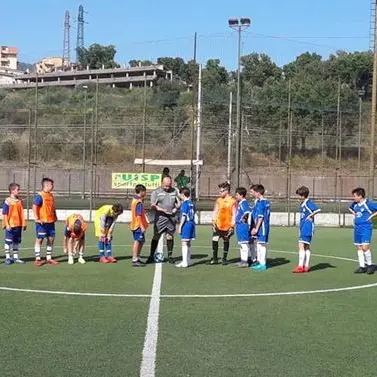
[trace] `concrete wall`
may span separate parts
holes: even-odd
[[[316,225],[330,227],[349,226],[353,226],[353,216],[350,214],[339,214],[323,213],[316,216]],[[288,226],[288,213],[283,213],[275,212],[271,214],[271,225],[276,226]],[[71,214],[76,213],[80,213],[88,222],[90,218],[90,211],[86,210],[74,211],[76,210],[57,210],[58,220],[63,221]],[[200,224],[207,225],[212,223],[212,212],[208,211],[202,211],[197,213],[197,223]],[[118,221],[122,223],[130,223],[131,214],[130,211],[125,211],[120,217]],[[299,213],[290,213],[290,226],[297,226],[299,219]],[[29,212],[29,219],[34,219],[31,209]],[[92,219],[94,219],[95,211],[92,211]],[[27,215],[27,211],[25,209],[25,215]]]

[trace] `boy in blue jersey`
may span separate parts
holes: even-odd
[[[250,208],[249,204],[246,199],[247,191],[244,187],[240,187],[236,189],[236,193],[235,197],[238,203],[237,208],[235,220],[235,227],[238,244],[240,245],[240,262],[236,265],[241,268],[247,267],[249,266],[248,261],[250,249],[250,221],[251,215]]]
[[[297,188],[296,193],[299,197],[301,201],[300,210],[300,223],[299,240],[298,244],[299,248],[299,263],[292,272],[297,273],[301,273],[308,272],[310,268],[310,257],[311,253],[310,248],[311,243],[314,232],[314,217],[320,210],[309,198],[309,189],[304,186]]]
[[[267,249],[269,236],[270,224],[270,204],[268,200],[264,198],[265,189],[263,185],[258,184],[253,186],[252,193],[253,191],[256,200],[253,212],[254,227],[251,232],[251,236],[256,237],[257,259],[259,263],[250,267],[255,271],[263,271],[267,270]]]
[[[250,255],[249,262],[250,266],[253,266],[258,264],[257,255],[257,248],[256,237],[251,235],[251,232],[250,235],[250,250],[249,257]],[[255,184],[250,186],[250,195],[252,199],[253,197],[253,202],[250,206],[251,215],[250,228],[250,233],[252,230],[255,226],[253,212],[254,214],[255,204],[256,202],[254,188],[256,186]]]
[[[181,268],[185,268],[189,267],[190,263],[191,251],[191,241],[195,239],[195,208],[193,203],[191,200],[191,194],[190,189],[186,188],[182,188],[180,192],[180,197],[182,201],[181,208],[181,221],[177,232],[181,235],[182,247],[182,262],[176,265],[176,267]]]
[[[354,215],[354,243],[357,249],[359,263],[359,267],[354,273],[363,273],[372,274],[375,272],[375,268],[372,263],[372,257],[370,247],[373,225],[372,220],[377,214],[377,204],[365,198],[366,196],[365,189],[358,187],[353,190],[352,193],[354,201],[349,208],[350,212]]]

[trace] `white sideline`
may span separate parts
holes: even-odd
[[[140,371],[140,377],[155,377],[155,368],[157,347],[159,314],[161,293],[162,271],[162,264],[158,263],[155,266],[155,270],[152,290],[150,303],[147,322],[147,327],[145,336],[144,345],[142,356],[142,361]]]

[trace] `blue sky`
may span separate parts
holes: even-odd
[[[315,51],[326,57],[340,48],[349,51],[369,49],[370,0],[277,0],[263,1],[241,0],[226,1],[222,0],[161,1],[147,0],[132,1],[122,0],[108,0],[104,1],[92,0],[20,0],[16,2],[4,1],[1,7],[1,22],[0,45],[14,45],[20,49],[20,60],[32,63],[45,56],[61,56],[63,47],[63,27],[65,10],[71,11],[71,49],[74,50],[76,43],[76,22],[78,6],[82,3],[86,11],[85,46],[95,42],[103,44],[114,44],[118,51],[116,59],[121,65],[134,58],[155,60],[158,56],[180,56],[189,60],[193,54],[193,33],[198,32],[198,60],[203,63],[209,58],[220,58],[222,63],[229,68],[234,68],[236,59],[236,34],[229,29],[226,22],[229,17],[251,17],[253,26],[243,35],[243,54],[254,52],[263,52],[269,54],[277,64],[282,65],[292,60],[299,54],[306,51]]]

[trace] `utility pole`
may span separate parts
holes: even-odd
[[[373,45],[374,58],[373,63],[373,72],[372,95],[371,121],[370,140],[370,161],[369,170],[368,189],[368,193],[371,199],[374,197],[374,186],[375,154],[375,135],[376,117],[377,95],[377,43],[376,45],[377,37],[377,13],[376,8],[377,4],[377,0],[376,0],[374,10],[374,22]]]
[[[228,133],[228,145],[227,164],[227,178],[230,182],[231,180],[231,166],[232,146],[232,110],[233,94],[234,93],[230,92],[229,103],[229,114]]]
[[[193,160],[194,162],[195,144],[195,139],[196,117],[196,107],[197,93],[198,87],[197,89],[198,79],[196,69],[197,68],[196,64],[197,58],[197,34],[196,31],[194,35],[193,58],[195,69],[195,73],[193,79],[192,93],[193,97],[192,102],[192,107],[191,142],[191,160],[190,169],[191,185],[191,189],[195,188],[196,183],[196,179],[194,171],[194,167]],[[195,200],[196,197],[196,192],[193,196]]]

